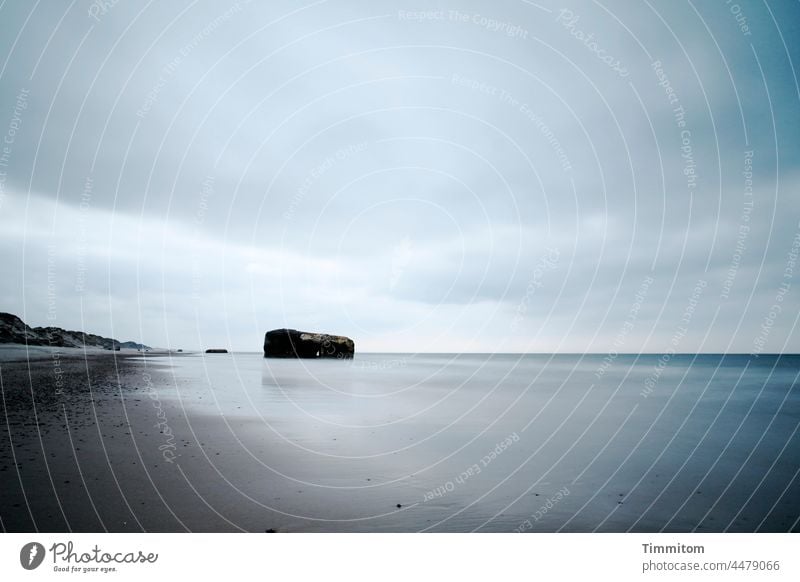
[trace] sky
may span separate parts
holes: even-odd
[[[166,348],[259,351],[265,331],[281,327],[348,335],[362,351],[421,352],[798,352],[800,303],[800,86],[800,6],[795,2],[542,2],[271,1],[138,3],[134,2],[3,2],[0,14],[0,310],[17,314],[32,326],[55,325]]]

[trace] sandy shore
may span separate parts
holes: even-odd
[[[128,532],[155,531],[164,532],[311,531],[325,528],[325,522],[295,517],[307,514],[341,516],[351,511],[328,496],[310,500],[303,485],[282,479],[264,466],[263,460],[282,456],[270,450],[270,439],[260,424],[248,418],[228,419],[183,407],[181,400],[170,396],[182,380],[170,374],[169,358],[191,355],[92,350],[37,348],[29,350],[6,346],[0,349],[0,376],[3,396],[0,422],[0,530],[8,532]],[[284,458],[283,462],[312,479],[320,464]],[[339,530],[358,530],[359,522],[336,524]],[[387,512],[396,511],[393,500],[385,502]],[[248,443],[243,452],[242,437]]]
[[[654,422],[670,392],[667,379],[650,399],[641,398],[637,381],[609,407],[603,423],[592,421],[617,383],[587,393],[588,382],[574,378],[574,389],[562,391],[549,413],[536,416],[566,374],[562,364],[554,363],[535,391],[526,391],[529,373],[518,374],[486,401],[487,387],[508,367],[509,356],[490,363],[465,357],[452,365],[430,356],[404,366],[371,366],[385,361],[376,355],[344,366],[337,362],[265,362],[259,354],[154,354],[0,346],[0,530],[9,532],[264,531],[628,531],[787,531],[798,528],[795,393],[792,389],[798,361],[786,357],[777,368],[762,360],[751,365],[752,380],[771,378],[762,396],[751,388],[730,389],[742,365],[734,359],[703,398],[679,400],[662,427]],[[472,375],[477,368],[487,375],[451,393],[446,406],[429,418],[417,413]],[[717,362],[695,367],[689,387],[701,385]],[[590,362],[575,375],[592,376],[597,362]],[[519,415],[492,426],[508,409]],[[444,380],[429,376],[429,371],[448,371]],[[697,422],[680,431],[677,425],[687,418]],[[703,414],[688,414],[694,401]],[[407,391],[421,377],[425,385]],[[701,443],[709,452],[693,455]],[[632,373],[642,375],[650,369],[641,366]],[[541,368],[535,357],[527,369]],[[448,425],[449,431],[426,439]]]
[[[198,500],[191,482],[186,479],[174,459],[196,456],[197,443],[184,437],[188,433],[183,413],[171,404],[153,398],[155,386],[172,381],[157,356],[145,359],[136,351],[119,351],[31,348],[28,353],[16,346],[0,350],[0,378],[2,382],[2,415],[0,419],[0,525],[4,531],[213,531],[236,529],[228,527]],[[169,426],[162,421],[169,416]]]

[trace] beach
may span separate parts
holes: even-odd
[[[598,355],[360,354],[352,361],[268,360],[255,353],[216,354],[115,352],[38,348],[28,358],[24,350],[5,346],[0,360],[3,400],[0,433],[0,515],[3,531],[83,532],[190,531],[215,532],[404,531],[643,531],[798,531],[800,505],[797,372],[797,356],[676,356],[661,370],[657,355],[621,356],[610,366]]]

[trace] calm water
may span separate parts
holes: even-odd
[[[354,361],[264,360],[259,353],[188,356],[172,359],[170,387],[160,389],[159,397],[182,408],[194,441],[225,450],[204,458],[221,482],[210,496],[222,506],[244,503],[257,513],[266,514],[277,529],[297,530],[368,531],[627,531],[714,531],[797,530],[800,513],[800,457],[798,376],[800,357],[679,355],[665,362],[658,355],[620,356],[611,361],[600,356],[557,355],[359,355]],[[181,459],[189,479],[203,480],[199,462]]]

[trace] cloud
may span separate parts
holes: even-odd
[[[4,308],[42,324],[49,268],[58,270],[58,318],[64,325],[173,347],[204,347],[209,341],[257,351],[264,330],[285,325],[352,335],[366,350],[607,351],[644,277],[655,279],[627,344],[631,350],[666,350],[698,279],[709,283],[681,350],[749,350],[782,282],[799,217],[792,197],[798,184],[796,42],[787,23],[781,38],[769,13],[758,3],[740,2],[750,35],[727,7],[524,3],[452,3],[427,12],[381,0],[373,3],[214,3],[141,8],[119,2],[93,19],[82,5],[62,11],[17,6],[0,9],[0,41],[8,58],[0,75],[0,140],[15,132],[0,159],[0,258],[10,274],[0,284]],[[770,350],[800,349],[788,306],[767,339]],[[778,23],[796,21],[797,7],[775,7]],[[745,194],[746,152],[752,152],[752,193]],[[555,248],[558,264],[542,269],[539,264]],[[30,94],[25,110],[14,111],[22,90]],[[791,293],[784,299],[796,312],[799,300]]]

